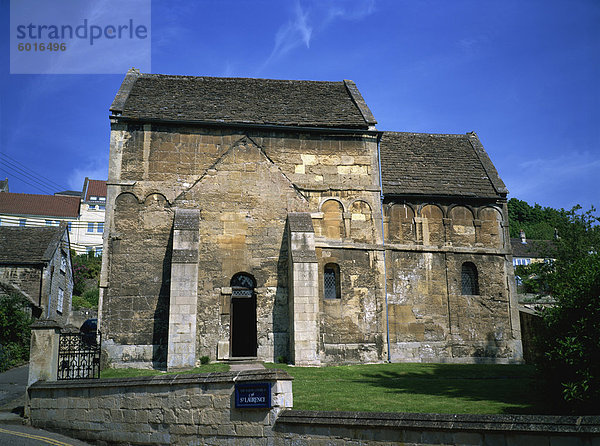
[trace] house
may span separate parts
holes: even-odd
[[[71,301],[73,286],[73,279],[67,223],[62,223],[58,226],[36,227],[0,226],[0,293],[12,293],[16,292],[27,298],[31,304],[32,314],[35,318],[52,319],[64,324],[68,323],[71,309]]]
[[[106,193],[106,181],[85,178],[82,191],[63,191],[50,195],[10,193],[0,193],[0,226],[20,226],[24,227],[39,226],[56,226],[61,222],[66,222],[70,233],[71,247],[77,254],[92,253],[97,256],[102,254]]]
[[[86,177],[81,195],[81,201],[79,223],[78,228],[79,232],[78,237],[78,244],[85,249],[87,253],[94,253],[94,255],[102,255],[102,250],[105,214],[106,194],[106,181],[102,180],[94,180]]]
[[[516,267],[521,265],[526,266],[535,263],[547,263],[553,260],[552,259],[549,254],[555,249],[553,240],[527,240],[525,232],[521,229],[519,238],[511,238],[510,240],[513,257],[513,266]]]
[[[69,231],[72,232],[77,223],[79,214],[79,206],[80,198],[73,196],[59,196],[3,192],[0,195],[0,226],[13,226],[26,227],[49,226],[57,226],[62,222],[66,223]]]
[[[200,77],[145,74],[129,70],[111,107],[110,159],[99,319],[107,351],[116,366],[193,367],[203,355],[218,360],[253,358],[268,361],[283,359],[302,365],[392,361],[471,362],[520,362],[522,357],[518,310],[516,305],[506,203],[507,191],[476,134],[450,135],[382,132],[353,81],[332,82]]]

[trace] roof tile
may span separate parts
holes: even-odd
[[[484,197],[500,197],[506,190],[491,162],[481,147],[475,148],[471,139],[478,138],[473,134],[458,135],[391,132],[384,132],[380,144],[381,154],[383,194],[402,195],[422,195]]]
[[[111,107],[113,113],[127,118],[207,122],[316,127],[329,127],[366,129],[374,119],[365,104],[357,104],[362,98],[351,81],[341,82],[204,77],[140,74],[130,69]]]
[[[23,215],[58,217],[78,218],[79,210],[80,198],[75,196],[65,196],[43,195],[2,192],[0,195],[0,213],[4,214]]]

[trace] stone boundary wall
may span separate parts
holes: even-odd
[[[165,375],[135,378],[63,381],[39,381],[28,388],[30,422],[33,426],[59,432],[94,444],[161,445],[175,444],[244,445],[384,445],[396,444],[413,445],[532,445],[560,446],[565,445],[600,446],[600,416],[580,416],[479,415],[342,412],[288,410],[292,405],[292,377],[282,370],[253,370],[195,375]],[[234,386],[236,382],[260,382],[272,382],[272,409],[234,409]]]
[[[346,412],[331,412],[288,410],[280,414],[274,427],[276,434],[276,444],[313,445],[344,445],[348,444],[373,445],[389,444],[420,445],[497,445],[501,446],[524,445],[546,445],[550,446],[569,445],[600,445],[600,416],[551,416],[515,415],[436,414]]]
[[[96,444],[132,444],[155,445],[184,444],[254,444],[260,439],[260,443],[273,437],[272,427],[280,410],[292,406],[292,377],[282,370],[252,370],[237,372],[225,372],[205,374],[185,374],[113,379],[60,381],[38,381],[28,388],[28,416],[33,426],[53,431]],[[234,384],[244,382],[272,382],[272,409],[235,409]]]

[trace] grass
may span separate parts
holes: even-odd
[[[493,414],[519,414],[550,413],[550,407],[544,403],[541,392],[537,391],[533,367],[525,365],[443,364],[424,364],[402,363],[321,367],[296,367],[280,364],[264,364],[269,368],[285,369],[293,378],[294,409],[308,410],[377,411],[382,412],[451,413]]]
[[[101,378],[119,378],[132,377],[149,376],[167,374],[191,374],[200,373],[221,372],[229,370],[229,365],[222,363],[214,363],[200,366],[190,370],[178,372],[166,372],[158,370],[150,369],[118,368],[120,369],[108,369],[101,371]]]

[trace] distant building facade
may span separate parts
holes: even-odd
[[[522,353],[509,238],[505,187],[475,133],[452,135],[381,132],[353,81],[325,82],[148,75],[129,71],[112,105],[109,179],[105,241],[101,281],[100,323],[112,361],[118,365],[166,366],[173,369],[195,366],[202,356],[219,359],[252,357],[271,362],[283,357],[297,365],[387,361],[496,362],[521,361]]]
[[[83,191],[62,191],[53,195],[25,194],[4,192],[0,193],[0,226],[17,226],[24,227],[57,226],[62,222],[66,222],[70,235],[71,247],[78,254],[91,253],[95,255],[102,255],[106,194],[106,181],[85,178]]]
[[[64,323],[68,323],[71,310],[71,302],[73,286],[73,278],[71,258],[69,246],[69,234],[66,222],[58,226],[42,227],[0,227],[0,293],[8,294],[17,293],[25,297],[31,303],[32,315],[36,318],[52,319]]]

